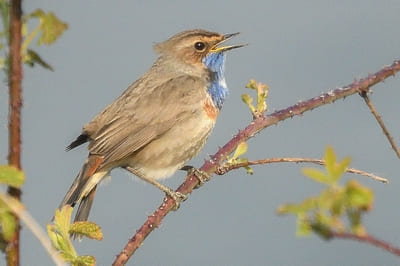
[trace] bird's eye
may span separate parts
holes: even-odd
[[[194,48],[199,51],[204,51],[204,50],[206,46],[204,42],[197,42],[194,44]]]

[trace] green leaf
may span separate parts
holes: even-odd
[[[256,112],[256,108],[253,106],[252,101],[253,103],[253,98],[248,94],[242,94],[241,97],[243,102],[246,103],[249,108],[253,114]]]
[[[324,156],[325,163],[325,167],[327,172],[327,177],[331,180],[331,184],[337,183],[337,182],[342,176],[345,172],[345,171],[348,167],[351,161],[351,158],[347,157],[342,160],[341,162],[337,163],[336,160],[336,156],[334,151],[332,147],[327,145],[326,150]]]
[[[68,262],[72,265],[86,266],[87,265],[95,265],[95,258],[91,256],[78,256],[73,245],[72,244],[70,236],[73,233],[86,236],[93,239],[101,240],[103,236],[99,226],[91,222],[76,222],[71,225],[71,217],[73,208],[69,205],[65,205],[61,210],[57,209],[55,213],[54,220],[54,224],[47,224],[48,233],[52,242],[54,247],[59,251],[64,260]]]
[[[59,244],[59,236],[54,226],[55,225],[49,224],[46,225],[48,235],[53,245],[56,250],[60,250],[61,248],[61,246]]]
[[[292,213],[293,214],[297,214],[299,209],[297,204],[284,204],[278,207],[276,212],[280,215]]]
[[[60,251],[62,256],[67,260],[70,261],[77,257],[77,254],[71,242],[69,233],[70,223],[73,208],[69,205],[65,205],[61,210],[57,209],[55,213],[53,225],[48,225],[48,233],[52,241],[55,248]]]
[[[253,100],[253,98],[248,94],[242,94],[241,97],[243,102],[244,102],[249,105],[252,104]]]
[[[13,166],[9,165],[2,165],[4,166],[0,166],[0,183],[13,187],[20,188],[23,184],[25,180],[25,176],[23,172],[17,168]]]
[[[1,0],[0,3],[0,12],[2,20],[2,24],[4,32],[7,42],[9,41],[9,28],[10,14],[10,10],[9,12],[10,5],[9,1]]]
[[[64,236],[69,235],[69,230],[71,217],[73,209],[71,206],[67,205],[65,205],[61,210],[57,209],[55,213],[54,220],[54,224],[59,232]]]
[[[15,216],[21,212],[25,209],[24,205],[16,198],[9,195],[5,193],[0,193],[0,224],[2,236],[6,241],[11,240],[17,230],[18,225]]]
[[[251,89],[257,90],[257,83],[254,79],[250,79],[249,83],[248,84],[247,83],[245,87]]]
[[[92,256],[84,255],[86,256],[78,256],[72,263],[72,265],[81,266],[91,266],[96,264],[96,261],[94,257]]]
[[[282,205],[277,209],[277,213],[281,215],[284,214],[290,214],[288,213],[299,215],[303,215],[308,211],[317,207],[318,201],[314,198],[307,198],[309,199],[305,199],[302,203],[298,204],[286,204]]]
[[[248,174],[253,175],[254,173],[253,169],[251,167],[247,166],[244,167]]]
[[[269,87],[265,84],[256,82],[254,79],[251,79],[247,85],[246,84],[246,88],[256,90],[257,94],[257,108],[254,107],[252,103],[254,99],[247,94],[243,94],[242,96],[242,100],[247,104],[250,109],[252,113],[254,118],[261,116],[267,109],[266,99],[268,96]]]
[[[40,18],[45,16],[45,12],[44,11],[40,9],[36,9],[36,10],[27,15],[24,16],[24,20],[26,21],[30,18],[37,18],[41,19]]]
[[[315,197],[315,198],[318,203],[316,204],[317,208],[327,210],[331,209],[332,203],[335,199],[335,194],[328,186],[328,188],[323,190],[320,194],[320,195]]]
[[[324,156],[325,163],[325,167],[327,172],[329,176],[333,176],[334,174],[336,160],[336,156],[334,151],[332,147],[327,145]]]
[[[246,142],[241,142],[237,147],[232,158],[232,159],[236,159],[240,157],[242,155],[246,153],[248,149],[248,146]]]
[[[304,175],[315,181],[328,185],[332,183],[329,177],[323,172],[317,169],[313,168],[303,168],[302,171],[303,175]]]
[[[5,62],[6,64],[6,60],[4,58],[0,57],[0,69],[5,69],[6,65]]]
[[[312,230],[311,225],[309,221],[305,216],[306,215],[299,215],[297,219],[297,226],[296,235],[301,237],[308,236],[309,236]]]
[[[6,208],[2,208],[2,209],[0,212],[0,216],[1,232],[5,240],[8,241],[13,237],[14,233],[16,230],[16,222],[15,217],[11,212],[6,210]]]
[[[23,24],[22,22],[21,33],[23,38],[25,38],[28,34],[28,26],[26,22],[24,22]]]
[[[59,20],[52,12],[48,12],[44,18],[42,25],[42,34],[40,38],[39,39],[38,44],[44,44],[49,45],[56,41],[57,38],[61,36],[64,31],[68,28],[68,25]]]
[[[264,113],[267,109],[266,99],[268,96],[269,87],[265,84],[259,83],[257,83],[257,112],[260,114]]]
[[[365,228],[362,224],[358,224],[353,226],[352,225],[352,229],[351,227],[353,233],[359,236],[366,236],[367,234],[367,232]]]
[[[57,227],[51,224],[47,224],[47,229],[49,237],[53,245],[56,250],[60,251],[60,255],[66,260],[70,261],[74,259],[77,255],[68,236],[67,237],[60,232],[57,228]]]
[[[46,13],[41,10],[42,9],[37,9],[27,17],[34,17],[39,18],[40,22],[41,30],[41,35],[38,40],[38,45],[45,44],[45,45],[49,45],[55,42],[63,33],[68,27],[68,25],[60,20],[51,12]]]
[[[33,67],[35,63],[38,64],[44,68],[49,70],[54,71],[53,67],[46,62],[41,58],[39,54],[32,50],[28,49],[23,59],[24,63],[28,64],[29,66]]]
[[[345,158],[339,162],[336,162],[336,156],[334,150],[328,146],[325,153],[324,157],[326,164],[326,173],[317,169],[311,168],[307,168],[303,169],[303,174],[314,180],[329,185],[318,196],[306,199],[301,204],[287,204],[282,206],[278,209],[278,213],[283,214],[291,213],[297,215],[298,235],[305,235],[309,233],[310,227],[313,232],[325,239],[330,239],[333,232],[349,232],[359,235],[366,235],[367,233],[361,222],[362,214],[372,208],[373,200],[373,192],[368,188],[363,186],[354,180],[350,180],[345,186],[341,186],[337,181],[344,174],[350,163],[350,158]],[[344,221],[344,215],[347,215],[348,221]]]
[[[335,165],[334,171],[334,175],[333,178],[336,183],[340,178],[343,175],[350,164],[351,162],[351,158],[349,157],[345,157],[340,163]]]
[[[86,222],[88,221],[83,222],[82,221],[78,222],[75,222],[70,226],[69,233],[74,233],[80,235],[85,236],[92,239],[101,240],[103,239],[103,235],[100,226],[92,222]]]
[[[346,202],[349,208],[356,208],[367,211],[368,209],[369,211],[372,207],[373,197],[373,192],[368,188],[361,185],[354,180],[350,180],[347,184],[345,188]]]
[[[328,240],[329,239],[332,237],[331,231],[329,227],[322,223],[312,223],[311,225],[312,231],[316,233],[318,235],[324,239]]]
[[[328,189],[323,190],[319,196],[317,197],[318,205],[317,205],[319,210],[320,209],[324,211],[329,211],[332,216],[339,216],[343,213],[344,207],[343,208],[342,190],[341,188],[337,188],[333,189],[330,187],[326,188]]]
[[[357,210],[351,209],[349,210],[348,210],[347,214],[350,222],[351,232],[360,236],[362,236],[366,235],[366,231],[364,227],[361,222],[361,214],[362,214],[361,210]]]

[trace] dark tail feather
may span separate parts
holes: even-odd
[[[83,177],[86,171],[85,170],[87,167],[88,162],[86,162],[77,176],[66,194],[63,199],[59,206],[59,209],[66,205],[70,205],[70,206],[74,207],[80,195],[81,191],[86,183],[87,179],[87,178]]]
[[[89,136],[87,134],[83,133],[84,134],[79,135],[71,144],[66,147],[66,151],[68,151],[88,141],[89,141]]]
[[[79,205],[74,221],[86,221],[88,218],[91,207],[96,193],[97,184],[89,193],[89,194],[82,199]]]
[[[92,205],[96,192],[97,184],[89,193],[88,195],[83,198],[82,199],[79,204],[79,206],[74,219],[74,222],[83,221],[87,221]],[[72,233],[71,236],[74,240],[78,240],[81,241],[83,236]]]
[[[97,171],[103,159],[101,156],[90,155],[79,173],[59,206],[59,209],[66,205],[69,205],[73,207],[81,200],[75,219],[75,221],[83,221],[87,220],[95,194],[97,183],[107,174],[98,174]],[[96,178],[92,178],[94,175]]]

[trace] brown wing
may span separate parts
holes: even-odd
[[[167,81],[153,88],[149,94],[148,88],[143,87],[143,95],[137,95],[138,88],[131,92],[127,91],[103,112],[109,118],[105,121],[102,117],[97,118],[97,124],[98,130],[91,135],[92,140],[89,146],[90,153],[104,156],[103,166],[123,159],[137,151],[166,132],[178,122],[190,118],[195,110],[201,107],[201,102],[206,91],[204,82],[194,76],[184,75]],[[100,126],[98,121],[103,122]]]

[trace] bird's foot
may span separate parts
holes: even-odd
[[[180,205],[180,203],[186,200],[188,196],[180,192],[175,191],[169,188],[163,191],[165,192],[167,196],[171,197],[175,202],[173,209],[175,211],[179,209]]]
[[[167,196],[171,197],[175,202],[173,209],[174,210],[175,210],[179,209],[180,205],[180,203],[186,200],[187,196],[181,192],[177,192],[151,178],[145,177],[144,175],[140,175],[136,172],[134,168],[128,166],[124,168],[134,174],[141,179],[153,185],[164,192]]]
[[[207,173],[203,171],[192,166],[187,165],[187,166],[182,167],[181,170],[187,171],[188,174],[194,174],[197,178],[199,180],[199,184],[195,187],[197,188],[203,185],[203,184],[211,179],[211,176]]]

